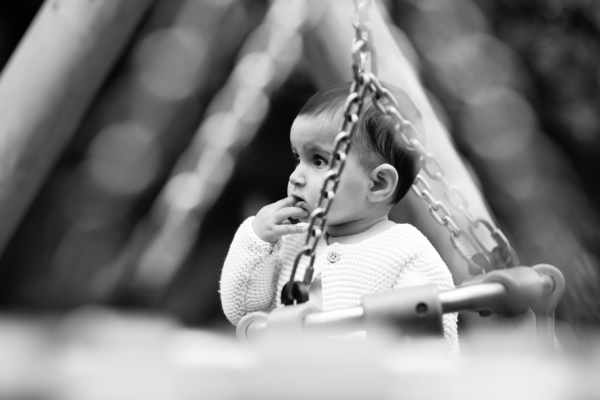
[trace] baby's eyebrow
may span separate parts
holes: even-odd
[[[324,147],[317,144],[309,144],[305,146],[305,150],[309,151],[310,152],[315,152],[324,153],[330,155],[331,153],[331,151],[330,151]]]

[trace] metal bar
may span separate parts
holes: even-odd
[[[483,308],[493,300],[498,298],[506,293],[505,287],[500,283],[482,283],[484,284],[471,285],[440,293],[439,298],[442,305],[442,309],[444,313],[456,312],[466,310],[477,310]]]
[[[501,300],[509,294],[503,284],[495,282],[477,284],[461,287],[448,291],[439,293],[438,297],[442,307],[443,313],[449,313],[461,311],[475,311],[488,308],[492,304]],[[347,333],[365,329],[364,308],[359,306],[345,309],[309,314],[304,318],[303,325],[304,331],[311,334],[327,332],[337,334]],[[542,298],[552,293],[555,285],[552,277],[543,274],[539,276],[542,281]],[[248,337],[259,334],[267,328],[267,324],[263,322],[249,324],[247,329]],[[550,322],[545,322],[546,326]]]
[[[304,322],[304,328],[307,333],[317,333],[331,331],[335,331],[336,334],[347,333],[359,330],[364,329],[364,310],[361,306],[344,309],[310,314],[305,317]]]
[[[443,312],[448,313],[460,311],[476,311],[484,308],[494,301],[499,300],[506,294],[506,289],[503,284],[494,282],[466,286],[457,288],[453,290],[439,293],[439,298],[442,305]],[[553,292],[555,285],[554,279],[550,275],[539,274],[542,281],[542,297],[546,296]]]

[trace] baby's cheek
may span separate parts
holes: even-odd
[[[347,214],[348,209],[348,205],[342,200],[336,198],[333,202],[330,209],[328,216],[328,222],[332,224],[336,224],[345,222],[347,218],[343,217]]]

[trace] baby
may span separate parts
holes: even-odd
[[[391,210],[408,192],[419,170],[416,155],[400,146],[395,137],[393,121],[376,107],[369,98],[365,101],[336,194],[327,217],[324,235],[317,244],[310,301],[317,301],[324,311],[359,306],[362,295],[398,288],[433,283],[442,291],[455,288],[447,267],[429,241],[414,226],[392,222],[388,216]],[[283,286],[289,281],[295,258],[306,242],[307,222],[319,199],[323,182],[327,172],[335,138],[342,124],[345,102],[350,91],[350,83],[326,88],[313,95],[300,111],[291,128],[290,139],[292,152],[296,160],[296,166],[289,179],[287,197],[265,207],[242,223],[233,240],[222,271],[220,292],[223,309],[228,319],[235,325],[246,314],[256,311],[269,311],[281,305],[280,297]],[[419,112],[402,90],[384,85],[397,98],[402,116],[417,126],[422,126]],[[458,345],[456,314],[446,314],[443,318],[444,335],[454,350]],[[296,273],[296,280],[303,280],[309,257],[303,257]],[[290,224],[290,218],[304,223]]]

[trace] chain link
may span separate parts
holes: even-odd
[[[352,55],[353,63],[352,67],[354,79],[357,80],[361,71],[365,71],[364,66],[367,60],[370,60],[371,70],[376,76],[377,72],[377,63],[376,50],[372,44],[374,43],[372,25],[369,19],[368,12],[373,0],[354,0],[355,10],[354,14],[352,18],[352,23],[355,29],[355,40],[352,49]]]

